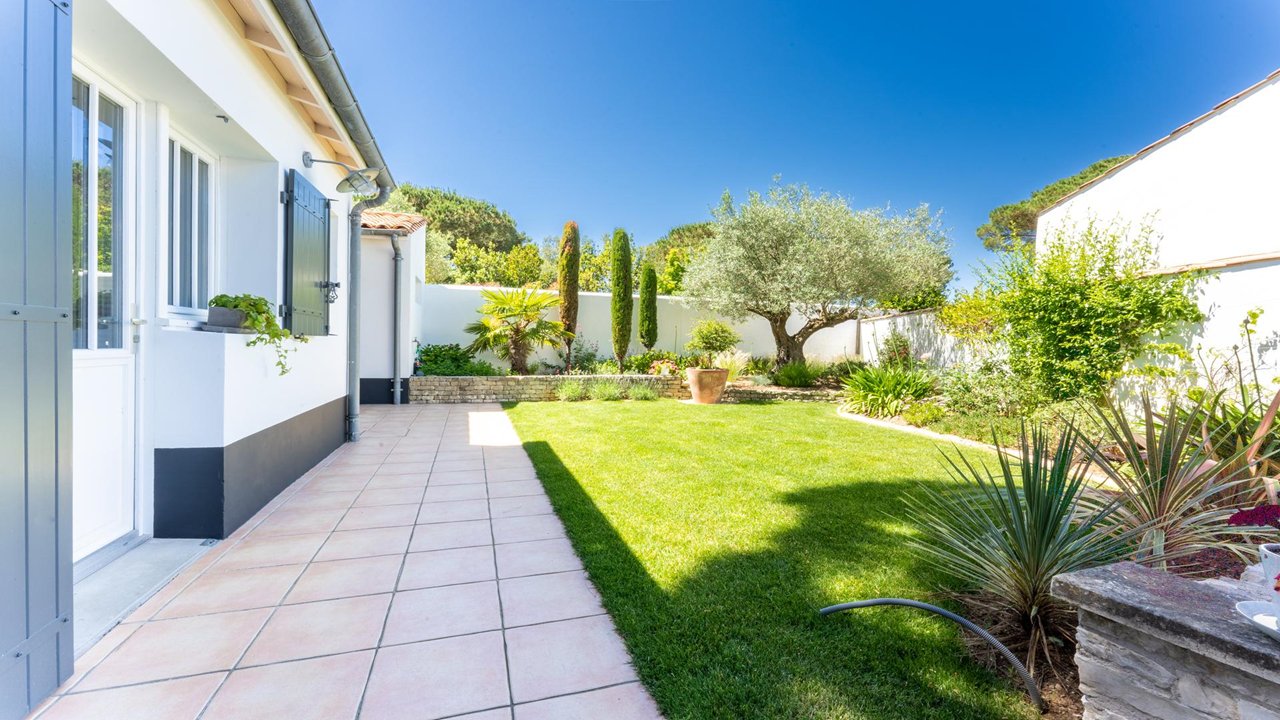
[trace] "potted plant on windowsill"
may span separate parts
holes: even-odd
[[[300,343],[308,342],[308,337],[293,334],[280,327],[272,306],[265,298],[249,294],[232,295],[220,294],[209,300],[209,316],[204,329],[208,331],[251,334],[255,336],[245,346],[269,345],[274,351],[276,356],[275,364],[281,376],[288,374],[287,355],[296,348],[285,347],[285,341],[291,339]]]
[[[704,320],[697,323],[692,329],[687,349],[696,355],[696,363],[685,370],[693,402],[699,404],[714,404],[720,402],[728,377],[728,370],[716,366],[714,359],[716,355],[734,347],[739,340],[739,336],[725,323],[714,320]]]

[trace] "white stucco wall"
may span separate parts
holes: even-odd
[[[361,283],[360,369],[362,378],[393,378],[393,347],[394,289],[394,253],[390,237],[383,235],[364,234],[362,238]],[[413,341],[419,321],[419,305],[417,300],[422,294],[420,289],[425,283],[425,227],[400,238],[402,257],[400,306],[403,314],[401,332],[401,357],[403,378],[412,375],[414,355]]]
[[[1210,263],[1224,258],[1280,252],[1280,224],[1276,216],[1280,194],[1280,78],[1276,78],[1195,125],[1184,130],[1040,217],[1037,236],[1044,243],[1060,230],[1092,220],[1128,224],[1135,228],[1149,220],[1160,242],[1159,263],[1163,267]],[[1191,345],[1227,351],[1239,341],[1239,324],[1250,308],[1265,308],[1255,340],[1264,346],[1263,360],[1272,376],[1280,366],[1274,349],[1280,339],[1280,259],[1252,263],[1217,271],[1216,277],[1204,283],[1199,304],[1209,317],[1189,341]]]

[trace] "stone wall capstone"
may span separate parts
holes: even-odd
[[[518,376],[414,376],[409,379],[409,402],[413,404],[438,404],[484,402],[523,402],[556,400],[556,388],[567,380],[579,381],[585,384],[603,380],[615,381],[625,386],[644,384],[652,386],[661,397],[682,399],[688,397],[688,392],[682,387],[682,378],[675,376],[627,375],[540,375]]]

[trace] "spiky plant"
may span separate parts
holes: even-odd
[[[570,221],[565,224],[559,246],[557,284],[560,297],[560,322],[569,333],[576,333],[579,301],[579,286],[581,253],[579,227],[575,221]],[[565,370],[572,369],[572,349],[574,338],[572,334],[564,340],[565,354]]]
[[[544,346],[555,346],[571,335],[560,322],[546,319],[544,315],[558,305],[559,300],[554,294],[528,289],[491,289],[480,293],[485,302],[479,310],[483,317],[465,327],[467,332],[477,337],[469,347],[470,352],[491,351],[501,359],[509,361],[513,372],[523,375],[528,373],[528,357],[532,350]]]
[[[658,339],[657,298],[657,287],[658,281],[656,271],[652,264],[646,263],[641,274],[639,293],[640,301],[638,323],[638,332],[641,343],[648,350],[652,350]]]
[[[929,563],[966,586],[973,605],[993,610],[999,621],[990,630],[1026,658],[1026,665],[1034,675],[1039,660],[1049,661],[1051,643],[1071,642],[1074,611],[1049,592],[1053,576],[1103,564],[1121,557],[1131,542],[1131,532],[1101,531],[1116,509],[1106,504],[1083,513],[1082,503],[1088,468],[1073,462],[1081,438],[1071,427],[1055,441],[1040,427],[1029,429],[1024,425],[1020,434],[1019,458],[1002,449],[996,471],[975,463],[962,452],[945,453],[949,472],[963,487],[944,490],[922,489],[910,504],[909,520],[926,530],[927,537],[909,542]]]

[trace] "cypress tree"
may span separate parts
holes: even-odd
[[[621,372],[630,342],[632,329],[633,291],[631,240],[623,229],[617,228],[612,238],[611,297],[612,343],[619,370]]]
[[[560,298],[559,318],[565,329],[572,333],[576,333],[579,298],[580,257],[581,253],[579,229],[576,221],[570,221],[565,224],[559,245],[557,282]],[[572,347],[575,337],[571,335],[565,338],[565,366],[567,370],[572,368]]]
[[[642,271],[639,290],[640,300],[638,327],[639,337],[646,350],[651,350],[658,340],[657,299],[657,272],[652,264],[646,263]]]

